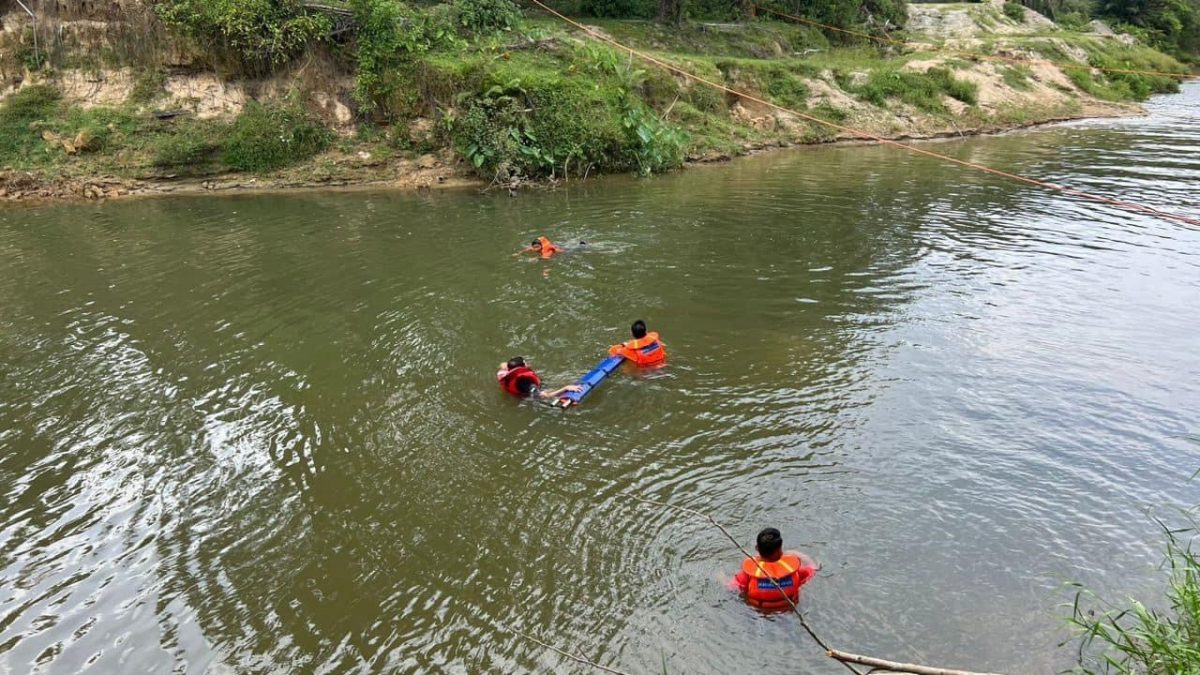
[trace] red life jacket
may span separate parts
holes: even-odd
[[[771,562],[764,561],[757,555],[754,560],[744,559],[741,570],[751,578],[746,593],[747,602],[763,609],[772,610],[791,609],[785,596],[795,602],[799,601],[800,587],[810,579],[813,573],[811,568],[805,567],[799,556],[791,553],[784,553],[779,560]]]
[[[540,379],[534,371],[526,366],[521,366],[507,371],[499,381],[500,386],[511,395],[521,397],[525,395],[521,390],[519,386],[522,381],[531,381],[534,387],[541,387]]]

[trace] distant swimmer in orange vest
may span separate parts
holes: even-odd
[[[647,332],[645,321],[637,320],[632,324],[631,331],[633,339],[609,348],[608,352],[610,356],[622,356],[629,361],[640,367],[658,366],[664,363],[667,355],[664,345],[657,332]]]
[[[745,559],[738,574],[734,578],[732,586],[742,593],[750,604],[765,610],[785,610],[792,609],[788,599],[793,603],[799,603],[801,587],[815,576],[817,569],[812,561],[798,552],[784,552],[781,534],[777,528],[765,528],[757,535],[756,546],[758,553],[753,560]]]
[[[564,393],[570,391],[580,391],[581,387],[577,385],[569,385],[550,392],[542,392],[540,378],[532,369],[528,367],[523,357],[517,356],[504,363],[500,364],[497,374],[497,379],[501,387],[508,393],[519,398],[530,398],[541,401],[555,401]]]
[[[561,247],[554,245],[546,236],[540,236],[531,242],[530,246],[523,249],[520,253],[533,252],[531,253],[539,254],[542,259],[549,259],[554,255],[564,251]]]

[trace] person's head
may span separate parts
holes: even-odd
[[[531,247],[535,250],[541,250],[542,244],[539,239],[536,239],[531,242]]]
[[[517,368],[526,366],[524,358],[520,356],[515,356],[508,361],[506,365],[508,370],[512,370]]]
[[[645,322],[641,320],[637,320],[632,325],[631,330],[632,336],[636,339],[640,339],[645,337],[647,333],[647,328]]]
[[[766,560],[772,561],[781,556],[783,542],[780,531],[775,528],[766,528],[758,533],[756,541],[756,549],[761,557]]]

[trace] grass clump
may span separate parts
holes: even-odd
[[[1020,91],[1029,91],[1032,87],[1031,79],[1032,71],[1028,66],[1020,65],[1005,67],[1002,71],[1002,77],[1005,84],[1012,89]]]
[[[44,85],[35,85],[27,87],[8,97],[0,106],[0,163],[10,166],[16,164],[25,164],[34,158],[34,153],[42,150],[44,146],[38,126],[51,119],[56,113],[61,96],[57,89]]]
[[[1026,17],[1026,8],[1019,3],[1009,0],[1003,4],[1003,12],[1006,17],[1016,22],[1023,23]]]
[[[873,70],[862,84],[856,85],[846,82],[844,88],[877,106],[885,107],[889,99],[897,99],[924,111],[934,113],[947,112],[942,96],[948,96],[972,106],[977,102],[978,87],[973,83],[955,78],[950,70],[943,68],[931,68],[924,73],[887,69]]]
[[[151,165],[162,168],[179,168],[196,169],[216,160],[222,147],[221,139],[228,130],[227,125],[219,123],[184,122],[164,134],[156,136],[150,147]]]
[[[228,139],[223,146],[223,160],[231,169],[259,173],[282,168],[307,159],[325,150],[331,141],[333,135],[320,121],[295,104],[265,105],[255,102],[249,104],[231,126]]]
[[[1082,643],[1077,671],[1089,675],[1108,673],[1148,675],[1174,675],[1186,673],[1200,673],[1200,556],[1193,550],[1192,543],[1196,531],[1194,527],[1181,530],[1162,525],[1167,537],[1165,566],[1169,573],[1163,609],[1153,609],[1136,600],[1130,600],[1122,607],[1107,605],[1107,610],[1096,612],[1084,607],[1099,602],[1093,594],[1083,589],[1077,591],[1070,623],[1079,631]]]

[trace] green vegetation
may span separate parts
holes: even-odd
[[[1093,18],[1113,23],[1115,29],[1131,33],[1144,42],[1187,62],[1196,63],[1200,58],[1200,0],[1021,0],[1022,4],[1046,15],[1068,28],[1081,29]]]
[[[6,165],[17,165],[24,164],[41,150],[42,138],[35,130],[36,126],[53,116],[58,106],[60,95],[56,89],[44,85],[28,87],[8,97],[0,108],[0,162]]]
[[[733,156],[753,147],[832,140],[838,133],[633,58],[625,51],[582,38],[557,20],[527,7],[524,15],[511,0],[466,0],[421,4],[395,0],[157,0],[125,22],[146,34],[146,45],[114,57],[86,58],[59,48],[36,64],[51,82],[54,72],[85,67],[101,77],[104,65],[133,65],[133,84],[123,105],[78,109],[62,103],[53,88],[29,87],[0,105],[0,168],[39,168],[62,175],[102,172],[139,177],[233,171],[334,176],[346,166],[376,167],[383,162],[451,149],[476,176],[508,183],[619,172],[658,173],[680,167],[685,160]],[[712,0],[556,0],[566,13],[603,16],[587,22],[619,40],[714,83],[817,117],[890,135],[905,123],[925,133],[1061,117],[1076,101],[1025,101],[1009,110],[978,107],[979,88],[961,72],[980,68],[977,61],[932,56],[770,17],[764,10],[749,18],[749,3]],[[1181,64],[1149,47],[1068,32],[996,38],[992,48],[1021,47],[1064,62],[1081,57],[1102,68],[1183,72]],[[150,106],[187,107],[184,101],[168,101],[167,84],[180,71],[163,57],[191,54],[192,69],[242,79],[246,96],[265,101],[248,105],[238,117],[204,120],[176,114],[153,116]],[[893,33],[904,22],[904,0],[773,0],[763,7],[880,35]],[[1069,70],[1076,87],[1106,100],[1136,100],[1178,87],[1171,77]],[[14,56],[28,52],[25,33],[14,31],[0,37],[0,71],[24,72]],[[999,68],[1007,88],[1036,93],[1034,72],[1025,65]],[[1093,11],[1085,0],[1041,0],[1082,19]],[[879,113],[900,102],[909,121]],[[1010,2],[1004,11],[1014,19],[1026,10]],[[997,24],[1004,20],[998,9],[987,14]]]
[[[155,6],[160,17],[171,27],[196,41],[205,49],[253,72],[262,72],[289,61],[314,41],[323,39],[331,29],[331,20],[326,15],[305,12],[299,0],[160,0]]]
[[[1004,14],[1011,20],[1019,22],[1024,22],[1026,17],[1026,8],[1022,5],[1016,2],[1010,0],[1004,3],[1003,10]]]
[[[1092,593],[1081,589],[1077,593],[1070,623],[1080,631],[1082,642],[1078,671],[1086,674],[1113,673],[1133,675],[1171,675],[1200,672],[1200,558],[1191,546],[1196,530],[1194,526],[1184,529],[1173,529],[1163,524],[1167,540],[1166,565],[1169,574],[1163,609],[1154,609],[1136,600],[1117,606],[1103,602]],[[1100,605],[1100,612],[1093,609],[1093,605]]]
[[[947,111],[942,97],[947,96],[973,106],[977,101],[978,88],[975,84],[955,78],[950,70],[943,68],[931,68],[924,73],[887,69],[873,70],[862,84],[855,84],[843,76],[844,88],[881,107],[886,106],[889,99],[897,99],[927,112],[940,113]]]
[[[1029,67],[1021,65],[1022,66],[1011,66],[1003,68],[1002,73],[1003,80],[1007,86],[1019,91],[1026,91],[1032,88],[1030,80],[1032,74]]]
[[[229,167],[239,171],[262,172],[282,168],[314,156],[328,147],[332,136],[326,127],[296,104],[268,106],[252,102],[231,126],[229,139],[223,144],[223,160]]]

